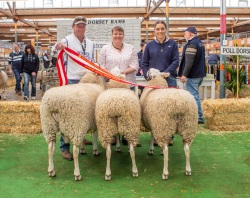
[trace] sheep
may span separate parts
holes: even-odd
[[[77,181],[81,180],[78,158],[79,152],[79,147],[83,141],[88,130],[96,130],[95,117],[95,106],[96,100],[98,96],[101,92],[105,90],[102,77],[96,75],[92,73],[88,72],[82,78],[78,84],[56,87],[52,88],[45,92],[41,102],[40,112],[41,118],[42,130],[45,138],[48,144],[49,163],[48,172],[50,177],[54,177],[55,173],[53,159],[54,154],[56,137],[56,133],[60,130],[63,135],[65,143],[68,143],[70,139],[73,144],[74,172],[75,180]],[[97,142],[97,137],[94,133],[93,155],[98,155]]]
[[[5,95],[5,90],[7,86],[8,77],[6,73],[7,72],[5,72],[1,70],[0,71],[0,88],[2,89],[3,99],[6,100],[7,98]],[[0,95],[0,101],[2,97]]]
[[[111,180],[111,171],[110,167],[111,151],[111,143],[114,135],[118,134],[124,135],[129,144],[129,150],[132,161],[132,172],[134,177],[138,177],[138,172],[135,159],[135,153],[134,148],[137,144],[139,139],[140,129],[141,115],[141,111],[140,107],[139,100],[134,91],[130,90],[128,85],[126,84],[111,80],[106,83],[106,90],[100,94],[96,102],[96,106],[95,111],[96,121],[98,132],[98,136],[101,144],[106,150],[107,163],[106,167],[105,180]],[[115,68],[110,73],[114,73]],[[124,78],[124,76],[119,76],[120,78]]]
[[[188,91],[173,88],[159,89],[145,88],[141,96],[140,101],[142,112],[142,120],[146,128],[150,129],[153,136],[151,142],[149,154],[153,154],[154,147],[153,144],[153,137],[154,137],[159,146],[162,148],[164,157],[164,166],[163,170],[162,179],[164,180],[168,179],[169,172],[168,171],[168,144],[173,134],[177,133],[182,137],[184,145],[184,149],[186,158],[186,175],[191,175],[190,158],[190,147],[193,140],[196,134],[198,121],[197,108],[198,108],[194,98]],[[167,86],[166,80],[161,76],[159,70],[157,74],[152,76],[152,79],[148,83],[148,85],[163,86]],[[154,69],[150,69],[149,73],[155,73]]]

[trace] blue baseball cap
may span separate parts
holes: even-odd
[[[190,32],[194,34],[197,34],[197,31],[195,27],[191,26],[189,27],[184,31],[186,31]]]

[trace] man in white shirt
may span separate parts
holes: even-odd
[[[81,16],[77,16],[74,20],[72,25],[73,33],[65,37],[61,42],[56,44],[55,47],[56,50],[61,50],[65,48],[66,47],[68,47],[76,51],[87,58],[92,61],[94,60],[94,46],[91,40],[90,40],[85,37],[85,33],[87,24],[87,19]],[[86,69],[80,66],[71,59],[66,55],[65,54],[64,60],[65,62],[66,72],[68,79],[68,84],[77,84],[81,78],[81,77],[86,70]],[[70,152],[70,144],[66,144],[61,135],[60,140],[60,150],[61,148],[63,158],[67,160],[73,160],[73,156]],[[85,139],[85,144],[93,144]]]

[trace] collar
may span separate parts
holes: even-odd
[[[166,37],[163,43],[167,43],[165,42],[169,41],[169,39],[170,38]],[[155,36],[154,39],[156,42],[161,44],[157,39]]]
[[[20,49],[18,52],[13,51],[13,53],[18,54],[20,53]]]

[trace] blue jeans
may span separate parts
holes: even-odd
[[[60,136],[60,147],[61,151],[69,151],[70,149],[70,144],[69,143],[65,143],[62,137],[62,133]],[[77,84],[79,81],[80,80],[68,80],[68,84]]]
[[[166,80],[169,88],[170,87],[177,87],[177,82],[175,77],[171,75],[170,76],[166,78]]]
[[[186,85],[186,90],[190,92],[194,97],[196,101],[198,108],[198,121],[204,121],[203,114],[201,106],[201,102],[199,94],[199,88],[203,81],[203,78],[187,78]]]
[[[20,73],[18,69],[14,68],[12,68],[12,70],[15,76],[16,81],[15,90],[17,91],[21,91],[21,86],[20,86],[22,78],[20,75]]]
[[[32,97],[34,96],[35,98],[36,94],[36,76],[37,75],[33,76],[32,75],[25,72],[23,72],[24,82],[24,96],[25,96],[29,98],[29,81],[31,81],[31,86],[32,86],[31,91],[31,95]]]

